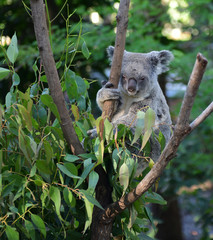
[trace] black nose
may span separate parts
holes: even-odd
[[[133,92],[136,91],[137,81],[134,79],[132,78],[128,80],[128,90],[129,92]]]

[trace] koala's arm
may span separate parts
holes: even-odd
[[[105,101],[110,100],[118,100],[120,103],[120,93],[118,89],[113,89],[110,87],[114,86],[110,83],[108,83],[102,87],[98,92],[96,97],[96,101],[98,105],[101,110],[103,109],[103,105]],[[119,104],[116,105],[116,106],[117,107]],[[116,109],[115,110],[116,112]]]

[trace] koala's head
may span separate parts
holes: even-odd
[[[135,53],[124,51],[122,66],[121,72],[121,76],[119,84],[119,88],[126,94],[133,97],[144,97],[144,98],[148,97],[154,88],[158,85],[157,81],[158,75],[169,70],[168,66],[170,62],[173,58],[173,54],[170,51],[164,50],[160,51],[153,51],[149,53]],[[114,51],[114,47],[111,46],[107,48],[107,52],[110,60],[112,60]]]

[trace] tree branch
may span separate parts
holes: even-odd
[[[57,107],[61,120],[60,124],[65,138],[71,149],[73,153],[77,155],[83,153],[84,151],[76,134],[66,106],[64,98],[61,87],[59,78],[50,44],[46,22],[45,11],[44,7],[43,0],[30,0],[31,8],[32,12],[32,16],[36,38],[41,58],[43,64],[49,87],[52,98]]]
[[[213,111],[213,103],[212,101],[210,105],[209,103],[209,106],[196,118],[190,125],[190,132],[191,132],[205,120]]]
[[[189,126],[189,117],[194,100],[207,64],[207,60],[200,54],[198,54],[187,88],[182,105],[177,123],[174,131],[172,136],[161,155],[156,163],[150,171],[137,186],[137,187],[127,194],[121,197],[120,200],[108,206],[102,216],[101,220],[106,221],[106,219],[114,218],[116,216],[128,207],[146,192],[159,177],[160,176],[170,160],[176,156],[177,149],[184,138],[208,116],[213,110],[213,103],[211,103],[207,109]]]
[[[183,101],[180,112],[178,118],[176,126],[176,128],[180,128],[180,129],[189,127],[189,119],[191,111],[197,91],[199,87],[208,62],[206,58],[201,55],[203,54],[198,53],[197,56],[196,61],[189,80],[188,85]]]
[[[126,33],[127,28],[128,24],[128,13],[130,0],[121,0],[119,6],[117,17],[116,16],[117,22],[117,31],[116,35],[115,46],[112,63],[111,68],[109,81],[113,84],[114,88],[117,88],[118,86],[121,71],[123,55],[125,47]],[[104,102],[102,117],[104,118],[108,117],[110,119],[112,118],[114,111],[114,109],[115,101],[111,100]]]

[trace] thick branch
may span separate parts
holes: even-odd
[[[204,72],[206,67],[207,61],[201,54],[198,54],[187,88],[182,105],[178,120],[173,135],[156,163],[150,171],[138,185],[129,193],[125,195],[118,201],[112,204],[107,208],[102,216],[101,220],[106,221],[106,219],[114,218],[116,216],[128,207],[146,192],[159,177],[160,176],[170,160],[175,157],[178,148],[184,137],[185,137],[207,117],[213,110],[213,104],[210,104],[208,108],[189,126],[188,122],[192,106]]]
[[[117,88],[118,86],[121,71],[123,55],[125,47],[126,33],[127,28],[128,24],[128,13],[130,0],[121,0],[120,3],[117,16],[117,31],[116,35],[115,46],[112,63],[109,81],[113,84],[114,88]],[[109,117],[110,120],[114,112],[114,107],[115,101],[110,100],[112,101],[105,101],[104,103],[102,116],[105,117]]]
[[[80,154],[84,152],[84,151],[81,145],[73,127],[65,102],[60,83],[54,59],[49,40],[48,32],[46,22],[44,5],[42,0],[31,0],[30,2],[31,6],[34,29],[42,62],[44,66],[44,68],[48,83],[51,95],[60,115],[61,120],[60,124],[65,138],[71,149],[74,154]]]

